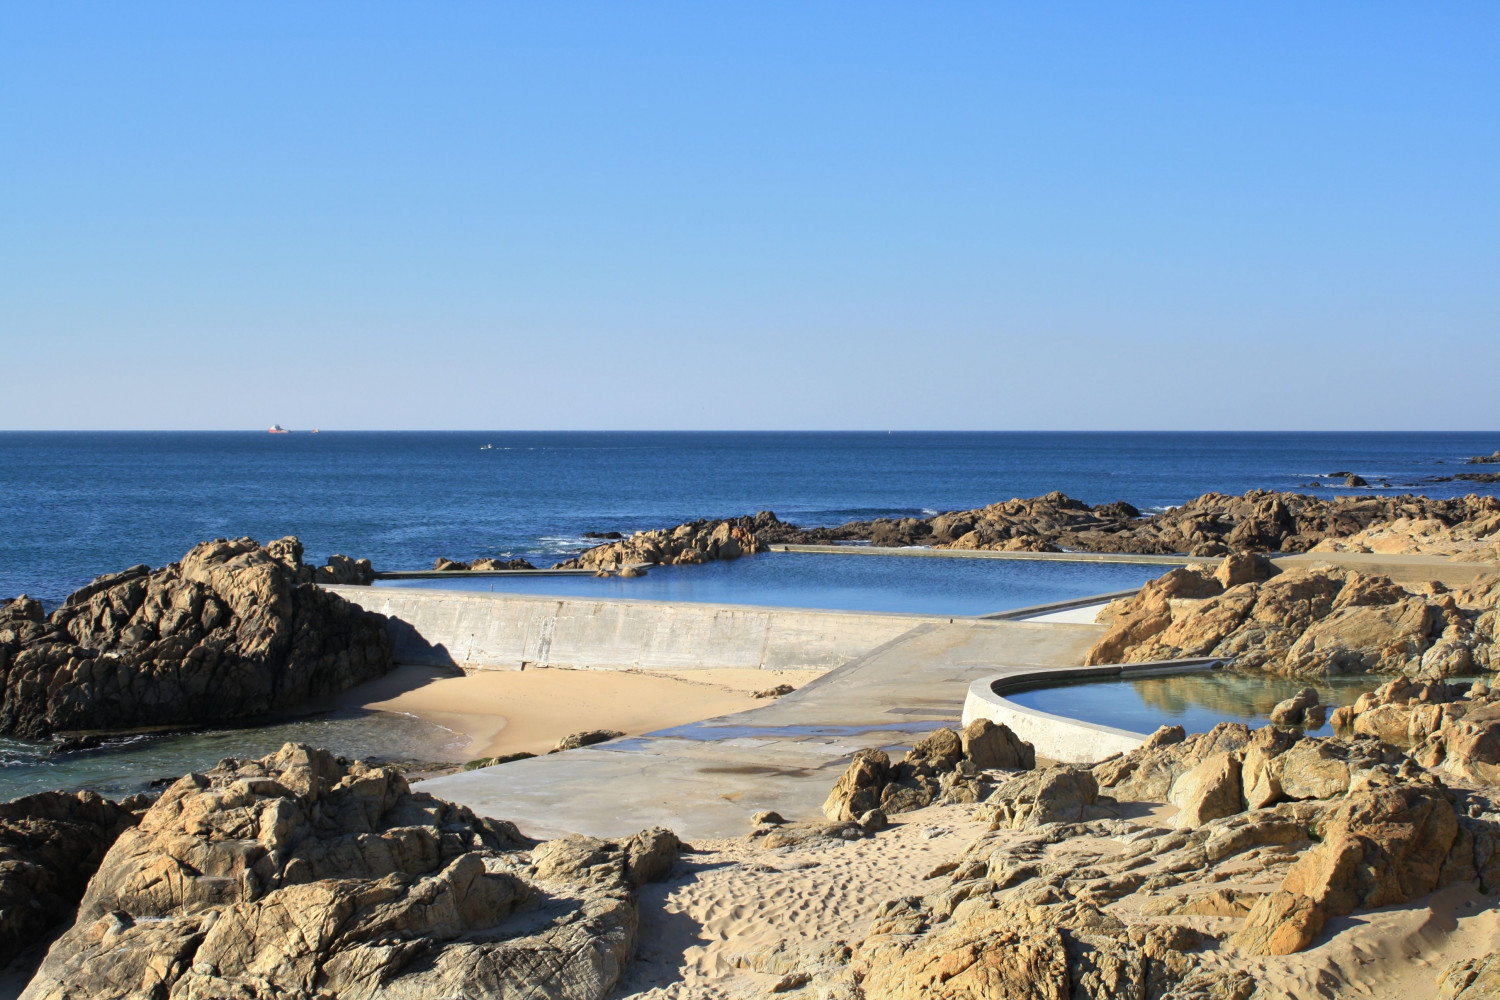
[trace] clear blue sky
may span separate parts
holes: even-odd
[[[558,428],[1500,428],[1500,3],[860,3],[9,3],[0,13],[0,428]]]

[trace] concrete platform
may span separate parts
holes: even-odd
[[[939,726],[958,724],[969,684],[1005,664],[1057,670],[1076,665],[1102,630],[1099,626],[967,620],[922,623],[878,648],[763,708],[583,749],[422,781],[420,789],[463,804],[482,814],[515,821],[528,835],[549,837],[571,832],[620,837],[650,825],[670,826],[686,839],[740,836],[747,831],[752,813],[773,808],[790,819],[816,819],[823,799],[853,753],[864,746],[903,748]]]

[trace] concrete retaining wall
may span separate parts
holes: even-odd
[[[1003,696],[1006,692],[1091,678],[1103,680],[1120,677],[1198,672],[1213,669],[1221,660],[1209,657],[1125,665],[1104,665],[1060,670],[1046,669],[1014,668],[976,680],[970,685],[963,708],[962,723],[966,725],[977,718],[985,718],[1008,727],[1022,739],[1034,745],[1037,756],[1061,762],[1089,763],[1116,753],[1127,753],[1140,745],[1149,735],[1118,729],[1042,712],[1016,704]]]
[[[711,668],[830,670],[854,659],[922,624],[950,618],[705,604],[564,598],[383,587],[329,586],[329,590],[362,607],[391,617],[390,629],[399,662],[498,669],[538,666],[601,669],[680,670]]]

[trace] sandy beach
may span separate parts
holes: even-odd
[[[752,693],[786,683],[799,688],[821,672],[714,669],[661,673],[551,669],[457,671],[403,665],[382,678],[348,692],[339,702],[340,706],[410,714],[469,736],[465,760],[518,752],[546,753],[562,736],[586,730],[611,728],[633,736],[766,705]]]

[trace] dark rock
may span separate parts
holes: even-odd
[[[0,608],[0,731],[35,739],[60,731],[99,731],[196,724],[252,717],[289,709],[313,697],[336,693],[385,673],[393,663],[384,619],[309,583],[314,571],[301,563],[301,545],[292,537],[263,546],[245,538],[201,543],[179,562],[147,574],[137,568],[99,579],[72,596],[48,618],[38,619],[36,603],[23,597]]]
[[[0,966],[8,964],[23,950],[42,941],[54,926],[72,913],[108,849],[124,830],[138,823],[139,813],[87,791],[77,793],[47,792],[26,796],[0,805]]]

